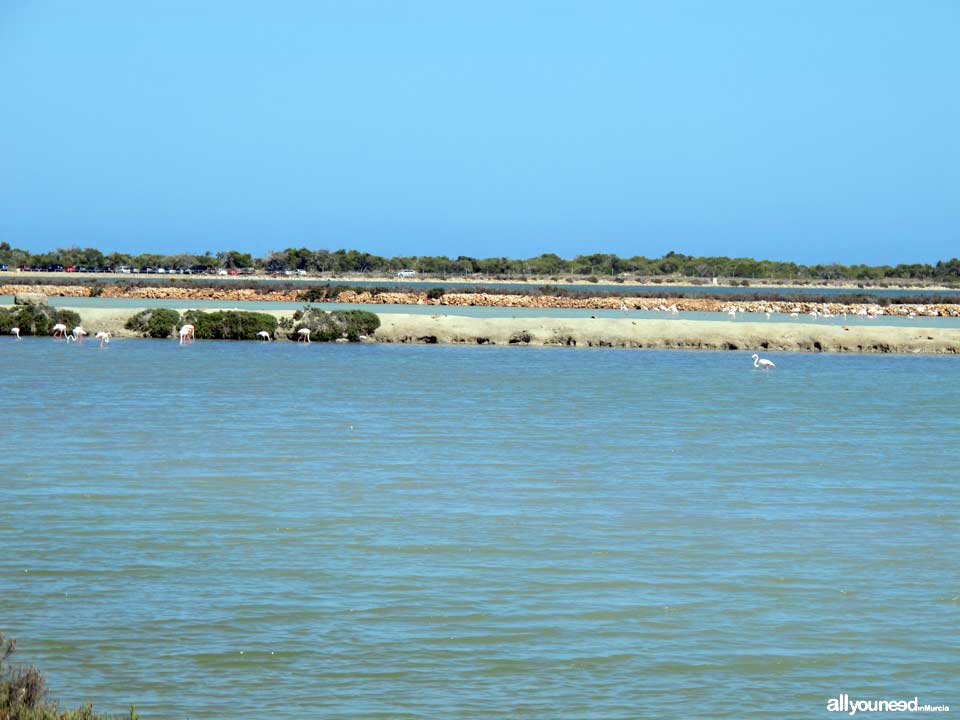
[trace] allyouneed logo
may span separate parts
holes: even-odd
[[[831,712],[845,712],[852,716],[860,712],[949,712],[950,708],[945,705],[920,704],[919,698],[915,697],[911,700],[851,700],[848,694],[842,694],[827,701],[827,710]]]

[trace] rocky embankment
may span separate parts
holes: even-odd
[[[770,301],[736,301],[701,298],[667,299],[613,296],[605,297],[574,297],[539,295],[478,293],[449,293],[437,298],[429,298],[426,293],[412,292],[368,293],[345,290],[328,302],[391,305],[432,305],[440,307],[508,307],[512,308],[636,310],[670,312],[675,308],[677,312],[742,312],[832,315],[878,315],[960,317],[960,304],[907,304],[889,305]],[[8,284],[0,287],[0,294],[7,295],[30,292],[63,297],[89,297],[95,293],[104,298],[163,299],[207,301],[280,302],[301,302],[301,291],[262,288],[228,289],[197,287],[131,287],[115,286],[97,287],[95,291],[89,286]]]

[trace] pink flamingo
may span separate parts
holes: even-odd
[[[19,327],[12,327],[10,330],[10,334],[15,336],[18,341],[21,339],[20,335],[20,331]]]
[[[193,343],[194,338],[194,326],[191,324],[186,324],[181,327],[179,331],[180,345]]]
[[[96,333],[95,338],[100,340],[99,348],[102,349],[105,343],[109,343],[110,339],[110,332],[101,331]]]
[[[270,336],[268,332],[266,331],[260,330],[262,331],[258,331],[257,336],[265,341],[269,342],[270,340]]]
[[[771,361],[765,358],[761,358],[755,353],[751,356],[754,361],[754,368],[761,368],[764,370],[768,370],[771,368],[775,367],[775,364]]]
[[[72,334],[73,339],[78,343],[82,343],[82,338],[88,334],[86,330],[81,326],[83,325],[78,325],[73,329]]]
[[[298,342],[303,342],[307,344],[311,343],[310,339],[310,335],[311,331],[309,328],[302,328],[298,330]]]
[[[61,323],[57,323],[52,327],[53,333],[53,338],[57,339],[65,337],[67,328],[65,324]]]

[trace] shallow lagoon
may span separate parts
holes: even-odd
[[[55,696],[70,704],[92,699],[102,711],[119,712],[134,701],[145,717],[556,718],[820,716],[836,694],[957,703],[955,630],[960,624],[957,466],[960,461],[960,366],[956,358],[774,354],[775,372],[754,371],[747,353],[199,342],[183,349],[173,341],[114,341],[104,350],[41,339],[0,342],[5,408],[0,516],[1,629],[20,637],[20,658],[46,670]]]

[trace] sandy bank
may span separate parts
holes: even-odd
[[[473,318],[458,316],[389,315],[381,316],[382,325],[375,335],[378,342],[411,342],[455,344],[504,344],[676,349],[799,351],[822,352],[876,352],[950,354],[960,353],[960,329],[909,328],[885,326],[855,327],[779,323],[717,322],[675,320],[496,318]]]
[[[846,326],[809,324],[700,321],[673,319],[659,320],[574,318],[479,318],[449,315],[417,315],[386,313],[380,315],[381,325],[372,339],[378,342],[401,343],[594,347],[824,352],[956,354],[960,351],[960,329],[899,327],[893,326]],[[138,309],[69,308],[81,314],[85,327],[92,333],[105,329],[116,337],[137,337],[122,326]],[[292,315],[287,311],[268,311],[278,319]]]

